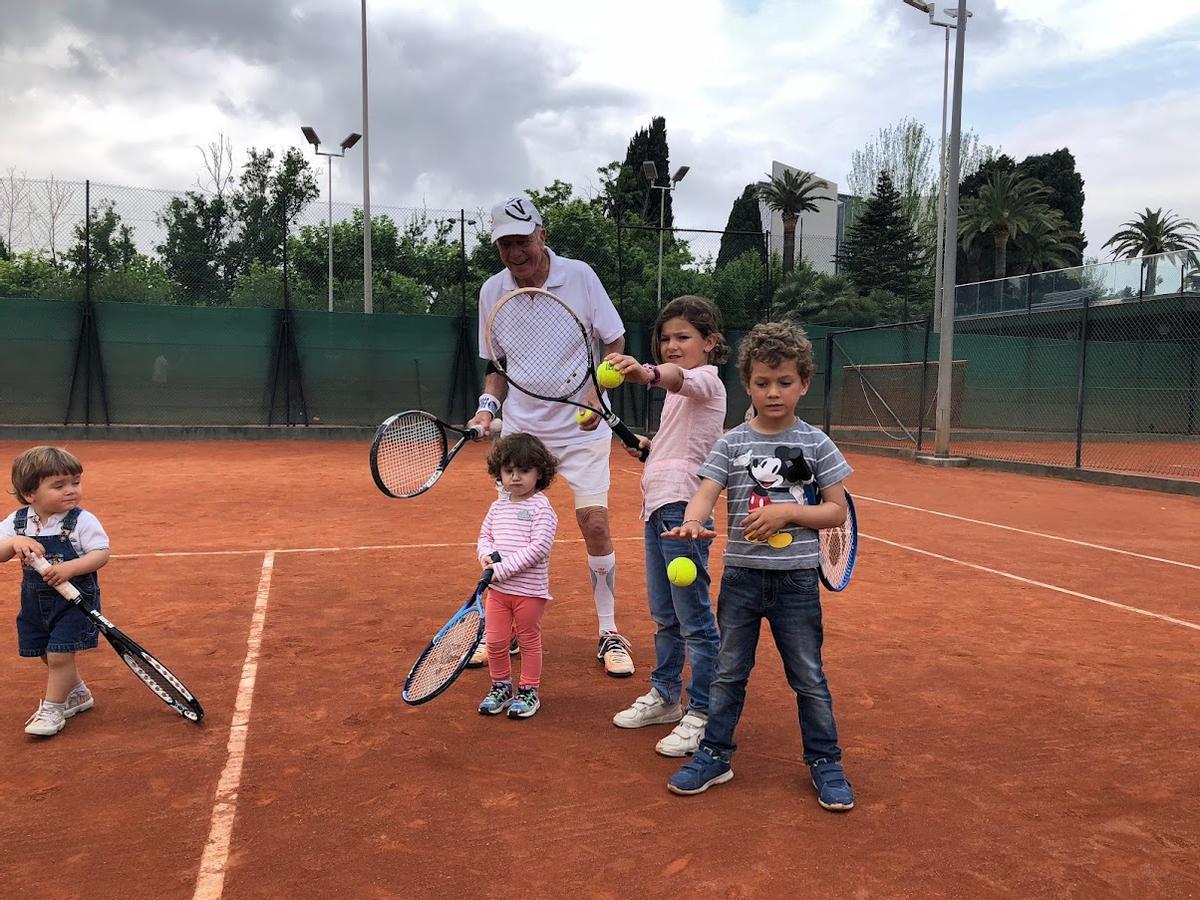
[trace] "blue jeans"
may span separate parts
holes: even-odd
[[[743,709],[748,681],[754,662],[762,618],[770,623],[773,638],[782,659],[788,684],[795,692],[806,764],[821,758],[840,760],[831,696],[823,670],[821,656],[823,629],[816,569],[773,571],[729,566],[724,570],[718,605],[718,619],[721,635],[718,671],[711,687],[711,702],[703,746],[727,757],[737,748],[732,737]]]
[[[656,626],[655,642],[656,666],[651,675],[651,685],[672,704],[680,701],[685,653],[691,668],[691,680],[687,689],[689,710],[704,714],[709,709],[709,686],[715,673],[719,642],[717,628],[709,596],[710,577],[706,567],[711,540],[686,541],[660,537],[662,533],[682,524],[686,503],[674,502],[663,506],[651,514],[644,531],[644,549],[647,587],[650,611]],[[667,565],[677,557],[688,557],[696,564],[697,576],[691,586],[681,587],[671,584],[667,577]]]

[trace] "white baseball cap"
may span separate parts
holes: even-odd
[[[519,194],[503,201],[494,206],[492,212],[492,229],[491,238],[494,243],[503,237],[513,235],[528,235],[534,232],[536,228],[543,225],[542,218],[530,198],[524,194]]]

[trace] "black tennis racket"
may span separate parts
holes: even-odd
[[[472,595],[438,632],[416,661],[406,679],[402,692],[402,700],[411,705],[419,705],[435,699],[452,684],[461,673],[483,637],[485,625],[483,599],[485,591],[493,576],[493,568],[488,568],[484,572]],[[500,560],[500,554],[495,552],[490,555],[494,562]]]
[[[387,418],[377,429],[370,450],[370,465],[372,476],[379,490],[389,497],[404,499],[418,496],[432,487],[464,444],[483,435],[479,428],[462,429],[446,424],[430,413],[420,410],[408,410]],[[449,447],[448,436],[451,432],[459,436],[453,447]]]
[[[514,387],[526,394],[542,400],[569,404],[598,414],[628,447],[638,451],[643,462],[649,452],[611,410],[596,376],[593,340],[589,331],[568,305],[551,292],[536,288],[521,288],[504,294],[490,313],[484,335],[487,353],[496,367]],[[589,383],[595,390],[597,405],[582,402],[581,395]]]
[[[204,712],[200,702],[176,676],[152,655],[118,628],[99,612],[83,602],[80,592],[67,580],[54,587],[62,596],[91,618],[120,658],[148,689],[183,717],[197,723],[203,718]],[[28,563],[39,573],[43,575],[51,569],[51,565],[43,556],[33,556]]]

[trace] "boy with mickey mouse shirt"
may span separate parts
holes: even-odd
[[[847,514],[843,481],[853,471],[828,436],[795,416],[795,406],[807,391],[815,368],[811,344],[800,328],[784,323],[761,323],[750,332],[739,347],[739,370],[756,412],[753,418],[720,437],[700,470],[701,484],[685,511],[683,524],[666,535],[691,540],[716,536],[704,526],[723,489],[727,494],[729,530],[718,608],[720,643],[717,674],[711,686],[709,717],[705,737],[691,760],[668,781],[671,792],[694,795],[732,778],[733,733],[742,711],[763,617],[767,619],[789,683],[796,695],[805,759],[822,808],[839,811],[853,808],[853,793],[842,768],[831,697],[821,661],[823,631],[817,572],[819,549],[817,529],[840,526]],[[816,505],[806,505],[803,484],[813,478],[821,498]]]

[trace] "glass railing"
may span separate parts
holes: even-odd
[[[1071,268],[959,285],[955,294],[955,317],[1010,314],[1017,312],[1082,306],[1086,298],[1089,304],[1125,302],[1184,293],[1200,294],[1200,260],[1196,252],[1174,252],[1130,259],[1122,259]]]

